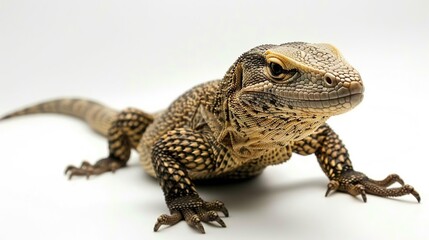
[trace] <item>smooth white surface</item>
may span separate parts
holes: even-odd
[[[150,111],[164,108],[181,93],[196,84],[220,77],[241,53],[258,44],[294,41],[329,42],[337,46],[362,75],[366,88],[365,101],[352,112],[330,119],[330,124],[340,135],[349,149],[355,168],[374,178],[382,178],[393,172],[399,173],[405,181],[418,189],[422,197],[422,204],[417,204],[411,195],[391,200],[370,196],[366,205],[359,199],[340,193],[324,198],[327,181],[313,156],[303,157],[295,156],[287,164],[269,168],[259,179],[234,185],[199,187],[200,193],[205,199],[220,199],[227,204],[231,217],[224,219],[229,228],[223,229],[205,224],[207,235],[201,236],[183,222],[154,234],[152,228],[157,217],[167,211],[160,188],[156,182],[145,175],[139,166],[136,155],[131,159],[129,168],[86,181],[82,179],[67,181],[62,172],[67,164],[79,164],[82,159],[95,160],[106,155],[106,142],[78,121],[60,116],[33,116],[0,123],[1,168],[0,181],[0,239],[268,239],[428,239],[429,216],[427,178],[427,113],[429,84],[427,80],[429,47],[428,19],[429,1],[219,1],[213,2],[199,1],[36,1],[2,0],[0,4],[0,114],[5,113],[31,103],[62,96],[90,97],[118,108],[133,106]]]

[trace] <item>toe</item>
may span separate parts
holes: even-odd
[[[183,218],[180,212],[178,211],[173,211],[171,215],[164,214],[159,217],[158,217],[157,221],[154,226],[154,230],[155,232],[159,230],[159,228],[163,225],[174,225],[183,219]]]
[[[224,203],[218,200],[211,202],[205,202],[204,204],[204,208],[208,211],[218,211],[223,213],[225,217],[228,217],[229,215],[229,213]]]

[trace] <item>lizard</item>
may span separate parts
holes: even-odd
[[[157,179],[162,189],[170,214],[162,214],[155,223],[154,231],[158,231],[162,225],[174,225],[183,220],[201,233],[206,233],[202,223],[216,222],[222,227],[227,227],[219,213],[228,218],[229,213],[224,203],[218,200],[206,201],[197,193],[196,183],[208,181],[217,182],[248,179],[260,175],[266,167],[288,161],[294,153],[305,155],[315,154],[321,168],[329,180],[325,197],[332,192],[339,191],[362,197],[363,201],[367,201],[367,194],[390,197],[412,194],[420,203],[420,196],[412,186],[406,184],[398,174],[391,174],[382,180],[374,180],[353,168],[347,149],[338,136],[326,122],[332,116],[344,113],[356,107],[363,100],[364,86],[359,72],[346,61],[338,49],[330,44],[323,43],[315,44],[300,42],[291,42],[278,45],[268,44],[257,46],[242,54],[227,71],[223,78],[197,85],[179,97],[165,110],[152,114],[133,108],[117,111],[94,101],[75,98],[67,98],[48,101],[16,111],[1,118],[3,120],[18,116],[36,113],[57,113],[70,115],[85,120],[93,130],[108,138],[109,155],[92,164],[85,161],[78,167],[71,165],[67,167],[65,172],[69,177],[97,175],[126,167],[132,148],[138,151],[143,169],[151,176]],[[398,182],[401,187],[389,187]]]

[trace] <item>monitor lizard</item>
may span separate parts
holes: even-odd
[[[136,149],[140,155],[140,162],[147,173],[157,179],[163,191],[170,214],[163,214],[156,221],[153,231],[158,231],[162,225],[173,225],[183,220],[200,232],[205,233],[202,222],[216,222],[223,227],[227,227],[217,212],[228,216],[229,212],[222,201],[204,201],[196,191],[195,183],[207,181],[218,182],[252,178],[259,175],[268,166],[285,162],[295,153],[302,155],[315,154],[321,168],[329,179],[326,195],[334,191],[346,192],[354,196],[360,195],[366,203],[366,194],[390,197],[412,194],[420,203],[420,196],[412,186],[408,185],[396,174],[389,175],[382,181],[373,180],[362,173],[354,170],[347,150],[337,134],[325,122],[332,116],[347,112],[363,100],[364,87],[359,73],[343,57],[337,48],[329,44],[314,44],[299,42],[292,42],[279,45],[262,45],[251,49],[240,56],[221,79],[201,84],[184,93],[165,110],[155,114],[150,114],[134,108],[117,111],[93,101],[81,99],[62,99],[44,102],[4,116],[2,120],[17,116],[35,113],[62,113],[83,119],[97,132],[108,138],[109,155],[93,164],[84,161],[80,167],[68,166],[65,172],[69,177],[98,175],[107,172],[113,172],[126,166],[132,149]],[[397,182],[401,187],[388,187]]]

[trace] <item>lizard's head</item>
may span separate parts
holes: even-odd
[[[312,133],[331,116],[346,112],[360,103],[363,97],[364,90],[359,73],[345,61],[337,49],[329,44],[312,44],[298,42],[279,45],[264,45],[254,48],[240,56],[226,74],[221,83],[214,106],[214,113],[219,115],[218,121],[224,124],[218,136],[218,141],[231,148],[236,156],[246,159],[256,156],[268,148],[275,147],[284,147],[289,142],[301,139]]]
[[[258,113],[294,113],[300,115],[322,115],[327,117],[346,112],[360,103],[363,98],[364,88],[359,73],[350,65],[344,59],[336,48],[328,44],[311,44],[299,42],[277,45],[263,45],[252,49],[241,56],[226,75],[232,79],[232,85],[234,89],[230,89],[230,93],[233,93],[235,101],[240,103],[241,107],[249,108]]]
[[[224,123],[217,137],[224,146],[229,147],[238,159],[248,159],[256,156],[268,148],[283,147],[291,141],[299,140],[311,134],[331,116],[345,112],[351,109],[361,102],[364,90],[359,73],[345,61],[337,49],[329,44],[312,44],[298,42],[279,45],[264,45],[256,47],[245,53],[234,63],[220,83],[220,87],[215,100],[213,111],[218,117],[218,123]]]

